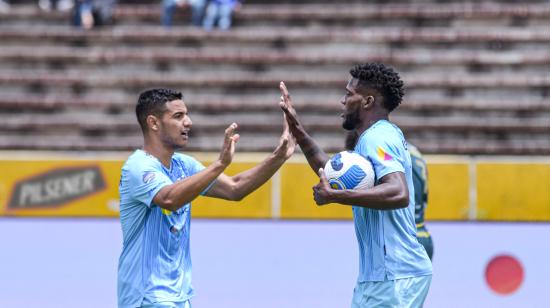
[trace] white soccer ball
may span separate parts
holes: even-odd
[[[325,165],[324,172],[332,189],[345,190],[343,189],[357,190],[374,187],[375,173],[372,165],[369,160],[357,153],[350,151],[344,151],[334,155]]]

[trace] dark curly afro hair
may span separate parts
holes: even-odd
[[[366,63],[354,66],[350,71],[351,76],[359,80],[361,85],[373,88],[379,92],[384,98],[384,106],[391,112],[400,104],[404,95],[404,84],[397,72],[393,70],[394,69],[381,63]]]

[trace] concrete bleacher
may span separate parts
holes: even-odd
[[[159,27],[160,5],[121,3],[115,13],[115,25],[86,32],[68,26],[68,13],[41,12],[30,3],[13,6],[9,13],[0,14],[0,143],[0,149],[78,150],[128,150],[141,145],[140,132],[132,110],[140,90],[158,86],[176,88],[183,92],[194,122],[189,150],[216,151],[220,146],[224,128],[235,120],[240,126],[239,151],[266,151],[274,147],[281,129],[278,83],[283,80],[287,83],[304,123],[327,151],[342,150],[344,132],[340,127],[340,101],[351,65],[367,61],[380,61],[397,67],[407,86],[405,101],[392,118],[404,130],[406,137],[426,153],[453,154],[517,154],[544,155],[550,153],[550,74],[550,1],[463,3],[459,1],[431,2],[410,0],[392,4],[353,1],[335,4],[313,1],[275,5],[272,1],[246,3],[235,17],[235,27],[229,32],[208,32],[187,26],[188,12],[180,12],[176,26],[169,30]]]

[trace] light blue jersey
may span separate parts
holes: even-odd
[[[187,204],[175,212],[166,211],[152,203],[153,198],[162,188],[179,180],[197,173],[205,168],[202,164],[189,156],[177,153],[173,155],[170,169],[163,166],[158,159],[141,150],[137,150],[128,159],[122,168],[120,184],[120,215],[123,237],[123,249],[119,260],[118,277],[118,304],[120,308],[139,307],[145,299],[148,303],[170,302],[179,303],[185,302],[195,294],[191,284],[191,262],[189,249],[191,204]]]
[[[432,266],[424,248],[417,240],[414,216],[415,207],[411,160],[403,134],[398,127],[386,120],[380,120],[374,124],[361,135],[355,148],[356,152],[369,159],[372,163],[375,171],[376,181],[390,173],[397,172],[403,172],[406,178],[409,192],[409,206],[405,208],[392,210],[378,210],[355,206],[353,208],[353,212],[356,234],[359,246],[360,261],[358,282],[391,280],[428,275],[432,274]]]

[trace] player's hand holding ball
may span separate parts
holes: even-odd
[[[351,151],[344,151],[334,155],[326,164],[324,168],[319,168],[319,175],[320,181],[317,185],[313,187],[315,201],[319,205],[330,203],[331,190],[357,190],[374,187],[375,177],[374,169],[370,161],[359,154]]]

